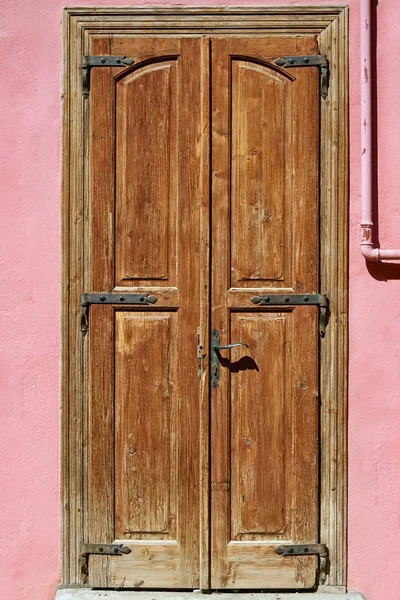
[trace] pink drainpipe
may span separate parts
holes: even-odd
[[[372,212],[372,121],[371,64],[371,35],[370,31],[371,15],[371,0],[360,0],[361,31],[360,36],[361,68],[361,214],[361,229],[362,233],[361,250],[363,256],[369,261],[394,260],[400,260],[400,249],[394,250],[373,248],[372,235],[373,231]]]

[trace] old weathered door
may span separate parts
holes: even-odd
[[[316,293],[318,284],[318,75],[317,69],[298,69],[284,73],[271,68],[271,57],[316,53],[313,39],[222,38],[212,40],[212,191],[211,326],[219,332],[221,344],[243,342],[249,346],[248,350],[241,346],[221,351],[220,379],[211,392],[211,489],[212,588],[306,588],[315,585],[316,557],[281,557],[274,550],[281,543],[312,543],[318,541],[317,479],[318,385],[318,314],[315,306],[257,308],[252,300],[264,294]]]
[[[272,61],[279,56],[318,53],[314,38],[188,36],[181,38],[119,36],[93,38],[90,54],[131,56],[135,63],[129,68],[92,68],[90,87],[89,182],[89,292],[98,293],[98,301],[90,306],[88,336],[88,383],[87,542],[94,544],[124,543],[130,554],[90,558],[89,584],[102,587],[181,588],[312,588],[316,583],[316,556],[280,556],[274,551],[281,543],[318,543],[318,310],[316,306],[262,306],[254,299],[264,294],[318,293],[318,72],[316,68],[280,69]],[[248,345],[220,351],[210,370],[211,343]]]
[[[97,586],[187,588],[199,587],[200,517],[199,493],[200,397],[204,378],[198,376],[197,339],[199,326],[204,318],[207,269],[203,261],[207,259],[202,217],[203,204],[207,209],[209,183],[208,160],[209,117],[207,95],[208,46],[203,39],[107,38],[93,40],[92,55],[126,55],[136,62],[127,72],[106,67],[92,70],[90,96],[90,291],[115,293],[120,305],[91,305],[89,327],[88,543],[103,543],[121,539],[132,551],[121,557],[90,557],[89,583]],[[137,292],[146,300],[135,306],[127,295]],[[146,304],[148,295],[155,302]]]

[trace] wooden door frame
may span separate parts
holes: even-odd
[[[89,53],[90,37],[116,33],[123,34],[176,36],[181,34],[316,35],[321,53],[328,55],[330,66],[330,84],[328,98],[321,101],[320,185],[320,290],[330,298],[330,319],[326,335],[321,344],[321,428],[320,539],[329,547],[330,567],[325,589],[345,591],[347,577],[347,372],[348,348],[348,6],[297,7],[261,7],[127,8],[73,8],[64,10],[64,26],[62,228],[63,269],[62,274],[62,430],[61,453],[62,553],[62,583],[68,585],[79,584],[78,558],[85,530],[85,449],[87,441],[84,374],[86,357],[80,331],[80,295],[84,290],[88,271],[86,246],[88,217],[87,208],[87,134],[89,102],[82,97],[81,70],[82,56]]]

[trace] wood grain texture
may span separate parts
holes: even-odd
[[[291,140],[291,122],[284,117],[291,112],[286,103],[290,100],[290,79],[275,71],[270,63],[258,63],[238,58],[231,61],[231,86],[230,95],[232,99],[231,166],[231,192],[232,286],[242,280],[266,280],[279,281],[284,277],[285,267],[285,221],[290,217],[284,214],[286,170],[290,167],[291,153],[287,143],[287,136]]]
[[[120,537],[136,548],[123,561],[131,566],[123,576],[124,585],[135,588],[140,574],[144,587],[163,588],[173,585],[184,588],[198,587],[200,564],[200,383],[197,360],[197,331],[201,320],[200,301],[200,250],[203,246],[200,216],[203,204],[207,209],[208,188],[203,166],[208,144],[207,123],[203,122],[203,100],[208,105],[204,92],[202,48],[207,43],[202,39],[161,39],[113,38],[106,36],[95,39],[94,54],[105,54],[104,47],[109,44],[108,53],[135,57],[135,67],[125,79],[120,69],[93,69],[91,90],[92,107],[90,126],[90,187],[89,202],[90,244],[89,271],[92,290],[109,292],[121,285],[128,274],[143,293],[157,292],[157,303],[140,310],[133,306],[121,312],[115,307],[91,306],[89,320],[90,341],[88,359],[90,374],[88,496],[89,542],[110,543]],[[90,585],[107,587],[116,581],[116,564],[120,557],[91,557]],[[167,263],[174,269],[173,287],[159,285]],[[160,93],[153,115],[149,116],[148,86],[153,94]],[[128,139],[143,127],[142,138],[128,148]],[[127,268],[121,277],[114,277],[118,261]],[[169,176],[170,144],[174,151],[173,175]],[[171,260],[167,249],[175,245],[179,261]],[[156,151],[162,166],[158,180],[155,174]],[[151,553],[138,547],[140,539],[151,545]],[[174,553],[171,565],[166,558],[172,548]],[[136,230],[138,241],[137,254],[133,246]],[[171,192],[176,206],[169,210]],[[123,80],[128,90],[118,91]],[[163,130],[164,120],[173,124]],[[161,133],[149,141],[159,127]],[[163,245],[167,237],[174,242]]]
[[[113,311],[111,307],[93,306],[91,310],[91,324],[89,332],[89,355],[88,434],[87,465],[87,534],[89,543],[106,543],[114,537],[114,467],[113,463],[114,449],[114,379],[112,355],[114,342],[113,319]],[[108,571],[109,557],[94,556],[89,558],[89,585],[102,587],[108,585],[109,579]]]
[[[292,40],[292,48],[283,48],[281,39],[275,40],[275,46],[256,46],[255,54],[250,61],[251,45],[242,41],[236,48],[231,41],[229,102],[227,107],[231,120],[231,149],[230,164],[226,166],[230,175],[229,185],[231,232],[231,287],[290,287],[298,292],[316,290],[318,265],[316,247],[318,239],[318,168],[319,121],[318,69],[292,69],[288,73],[277,71],[272,58],[269,62],[262,57],[301,52],[310,54],[317,51],[314,39],[309,37],[308,47]],[[313,106],[314,117],[300,108]]]
[[[63,290],[62,439],[62,546],[62,583],[79,583],[78,557],[82,540],[86,542],[87,504],[85,497],[86,398],[87,385],[83,376],[87,343],[83,347],[79,329],[79,305],[81,291],[88,291],[88,238],[87,167],[88,145],[85,141],[90,101],[82,101],[80,67],[83,54],[92,53],[90,42],[105,31],[150,36],[155,33],[171,39],[182,33],[273,34],[317,34],[321,53],[328,53],[331,66],[330,96],[322,103],[321,120],[321,289],[334,299],[331,305],[332,314],[326,337],[322,345],[321,381],[322,389],[322,407],[321,540],[326,541],[330,549],[330,574],[327,580],[331,589],[343,589],[346,579],[346,484],[347,462],[346,450],[347,364],[347,173],[347,105],[348,73],[347,69],[348,9],[343,7],[177,8],[77,8],[65,10],[64,19],[63,208]],[[202,501],[204,508],[208,505],[206,472],[208,463],[206,424],[208,409],[203,384],[202,417]],[[202,206],[201,262],[207,261],[207,210]],[[206,312],[207,284],[202,282],[202,334],[207,348]],[[207,581],[207,536],[202,534],[203,563],[203,582]],[[203,187],[208,156],[203,151],[200,169]],[[232,306],[241,306],[237,293],[233,290],[228,295]],[[202,530],[207,531],[207,510],[202,510]],[[206,134],[199,140],[204,151],[207,146]],[[207,84],[202,89],[202,98],[207,98]],[[168,306],[177,306],[178,302],[170,298]],[[204,132],[207,127],[203,116]]]
[[[78,334],[80,296],[84,273],[82,257],[84,248],[83,193],[83,172],[84,156],[82,151],[83,129],[83,112],[80,100],[80,92],[77,66],[81,60],[83,39],[81,26],[66,13],[64,13],[63,24],[64,30],[63,125],[62,215],[62,253],[63,257],[62,272],[62,358],[61,467],[61,577],[63,581],[78,581],[78,558],[84,533],[83,453],[76,448],[82,448],[85,426],[82,416],[83,403],[82,398],[84,388],[82,366],[82,344]]]
[[[114,124],[115,98],[113,86],[113,76],[111,68],[92,69],[91,78],[91,95],[89,137],[89,199],[88,203],[89,223],[89,278],[89,285],[91,290],[106,291],[112,289],[114,276],[115,260],[114,252],[115,202],[115,132]],[[111,53],[110,39],[107,37],[94,39],[91,46],[91,52],[96,55],[107,54]]]
[[[285,481],[285,472],[290,471],[291,423],[291,397],[286,388],[291,376],[291,349],[288,345],[287,323],[292,315],[232,313],[231,318],[231,339],[244,341],[250,347],[243,357],[243,350],[238,348],[232,350],[230,358],[231,366],[226,367],[230,370],[231,384],[230,388],[231,400],[231,539],[236,540],[249,539],[248,534],[281,534],[285,529],[288,515],[284,505],[291,498],[290,479]],[[284,489],[288,483],[290,489]]]
[[[326,584],[330,586],[345,586],[347,579],[347,414],[348,382],[347,378],[348,352],[348,193],[349,177],[348,154],[348,129],[349,125],[348,110],[348,25],[349,12],[347,7],[319,36],[321,52],[328,54],[330,62],[330,89],[328,97],[321,105],[321,127],[330,134],[321,136],[321,287],[330,297],[330,321],[326,336],[321,344],[321,531],[330,551],[330,569]]]
[[[288,581],[296,582],[297,587],[310,587],[315,583],[317,568],[317,562],[316,557],[312,556],[296,558],[291,557],[286,561],[281,561],[274,551],[275,544],[261,543],[257,545],[248,543],[232,542],[227,547],[227,556],[229,567],[226,589],[235,589],[235,585],[239,585],[245,589],[262,589],[265,584],[265,577],[264,568],[268,573],[268,578],[270,589],[284,588]],[[305,578],[300,575],[302,571],[308,574]]]
[[[249,344],[248,351],[237,348],[231,351],[230,359],[223,362],[224,368],[230,378],[230,431],[229,436],[231,452],[230,499],[230,539],[226,551],[227,568],[224,581],[225,587],[249,587],[251,574],[254,587],[313,587],[316,582],[316,559],[301,557],[287,563],[284,559],[279,562],[273,554],[277,541],[290,543],[297,539],[299,543],[314,543],[318,537],[318,310],[314,307],[296,307],[292,312],[236,313],[232,314],[231,335]],[[244,563],[246,555],[249,561],[247,572]],[[265,554],[271,557],[271,563],[265,561]]]
[[[171,532],[170,522],[175,526],[176,516],[177,468],[175,452],[177,422],[171,408],[177,404],[173,394],[173,384],[176,379],[171,360],[178,352],[173,346],[173,339],[177,337],[171,323],[176,315],[122,312],[116,312],[115,386],[116,412],[115,454],[116,490],[116,536],[120,538],[127,534]]]
[[[232,350],[230,358],[221,359],[224,366],[218,387],[211,391],[211,430],[219,433],[211,438],[212,588],[242,588],[250,585],[245,570],[237,571],[235,551],[241,552],[239,540],[245,545],[248,557],[254,548],[254,558],[250,560],[254,588],[271,589],[276,585],[257,549],[269,540],[281,539],[312,543],[318,540],[318,401],[318,345],[316,307],[297,310],[279,321],[254,310],[246,288],[255,284],[235,275],[235,270],[255,279],[258,286],[263,278],[264,292],[268,290],[268,278],[253,270],[259,260],[276,271],[276,257],[285,256],[281,282],[275,275],[274,289],[282,285],[311,292],[318,289],[318,127],[319,117],[318,76],[311,70],[297,69],[284,88],[280,101],[284,102],[285,116],[277,114],[278,126],[259,138],[263,123],[276,114],[276,72],[267,57],[296,54],[310,54],[317,51],[314,37],[297,39],[289,38],[212,38],[212,283],[212,328],[220,331],[222,343],[246,342],[250,347],[248,354],[241,348]],[[296,559],[294,577],[287,579],[287,563],[281,560],[282,576],[278,587],[292,588],[312,587],[316,584],[315,571],[316,561]],[[278,237],[266,242],[268,235],[258,223],[267,201],[279,229]],[[298,385],[309,391],[299,406]],[[284,159],[279,149],[269,152],[270,147],[283,145],[286,150]],[[239,73],[246,73],[244,83],[234,86]],[[235,312],[230,312],[230,299],[235,297]],[[306,404],[310,420],[305,422],[303,411]],[[249,164],[260,157],[260,166]],[[230,292],[233,272],[235,291]],[[280,169],[280,176],[275,177],[275,169]],[[282,125],[283,120],[291,124],[287,127]],[[256,68],[256,75],[247,72]],[[256,116],[256,106],[261,114]]]
[[[116,255],[116,285],[131,284],[135,280],[168,280],[170,285],[176,282],[176,235],[174,226],[177,209],[177,128],[178,108],[177,65],[176,60],[158,60],[144,65],[138,64],[126,75],[117,80],[116,91],[117,130],[116,135],[116,226],[117,232]]]
[[[89,8],[81,7],[68,9],[68,13],[74,18],[88,31],[98,33],[113,28],[127,32],[151,34],[163,33],[167,30],[173,35],[180,33],[205,33],[252,34],[252,33],[309,35],[321,33],[345,9],[340,6],[327,6],[291,7],[287,6],[239,7],[232,6],[222,7],[149,7],[117,7],[107,8],[93,7]]]
[[[175,588],[180,587],[181,580],[179,567],[180,563],[180,549],[178,543],[175,541],[156,542],[150,540],[145,542],[141,541],[132,542],[128,543],[132,553],[122,556],[117,560],[113,560],[111,566],[110,585],[119,589],[126,587],[135,589],[140,588],[152,587],[152,582],[162,580],[166,588]],[[118,542],[127,545],[125,539]]]
[[[114,378],[112,354],[114,345],[113,310],[109,307],[92,306],[90,313],[90,327],[88,339],[88,386],[87,475],[87,539],[89,543],[107,542],[113,537],[114,529]],[[113,243],[114,157],[114,135],[113,118],[114,100],[111,86],[112,76],[110,68],[96,70],[91,76],[92,98],[89,129],[89,200],[88,205],[89,227],[89,263],[88,282],[91,290],[108,290],[112,284],[114,264]],[[89,563],[89,585],[108,586],[108,577],[109,557],[92,556]],[[111,42],[106,38],[93,40],[91,50],[95,54],[109,54]]]

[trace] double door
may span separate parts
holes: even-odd
[[[89,307],[88,344],[87,543],[97,544],[121,543],[130,553],[114,556],[90,556],[89,584],[100,587],[184,589],[266,589],[313,588],[317,582],[318,557],[278,555],[278,545],[318,543],[318,306],[291,304],[293,295],[318,293],[318,200],[319,80],[317,68],[279,68],[274,61],[281,56],[317,54],[315,37],[237,36],[138,37],[122,35],[92,38],[91,54],[133,58],[132,66],[91,69],[89,141],[89,292],[100,295]]]

